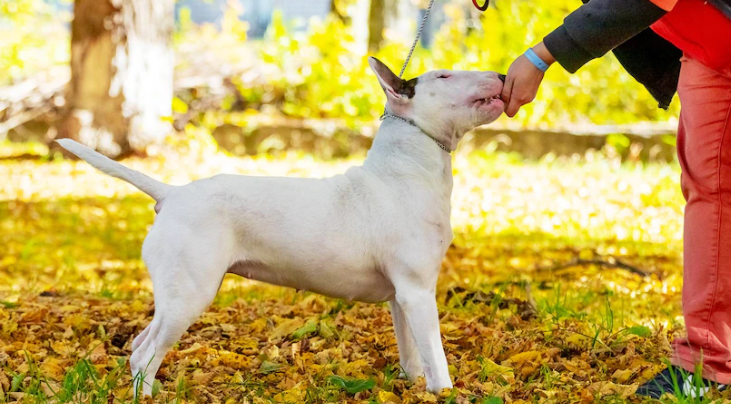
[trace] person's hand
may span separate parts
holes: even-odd
[[[505,112],[510,118],[514,117],[522,106],[531,102],[535,99],[538,89],[545,74],[523,55],[520,55],[511,65],[505,78],[505,82],[501,96],[506,106]],[[545,62],[550,65],[555,61],[542,43],[533,48],[537,55]]]

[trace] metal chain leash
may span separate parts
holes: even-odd
[[[431,0],[429,5],[425,12],[424,16],[418,29],[416,37],[412,45],[408,55],[402,68],[399,75],[399,78],[402,78],[405,71],[419,41],[428,18],[432,8],[435,0]]]
[[[430,0],[429,6],[426,10],[423,18],[419,27],[414,41],[411,47],[407,57],[403,65],[399,74],[399,78],[403,78],[403,76],[418,43],[420,39],[432,8],[435,0]],[[384,112],[380,118],[380,120],[383,120],[387,113],[384,107]]]
[[[419,41],[428,18],[434,4],[434,0],[431,0],[428,7],[425,11],[425,14],[422,20],[415,39],[413,44],[403,66],[399,75],[399,78],[402,78],[414,51]],[[481,11],[485,11],[489,6],[490,0],[486,0],[482,6],[478,5],[476,0],[471,0],[476,8]]]

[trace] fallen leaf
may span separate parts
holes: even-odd
[[[292,339],[297,340],[301,339],[305,336],[317,332],[317,321],[309,321],[303,326],[295,330],[291,335]]]
[[[621,383],[626,382],[633,374],[634,373],[632,369],[617,369],[612,375],[612,380],[613,378],[616,382]]]
[[[527,361],[535,361],[541,357],[541,353],[538,351],[528,351],[521,353],[517,354],[510,357],[510,361],[516,364],[521,364]]]
[[[300,318],[294,318],[292,319],[288,319],[283,321],[270,333],[269,338],[270,342],[276,341],[286,336],[290,335],[298,329],[303,326],[304,320]]]
[[[378,393],[377,398],[379,404],[401,404],[402,402],[401,398],[391,392],[385,391],[384,392],[383,390]]]
[[[624,399],[635,393],[638,387],[639,386],[635,384],[631,385],[625,385],[615,384],[611,382],[596,382],[587,387],[587,389],[593,396],[600,397],[610,395],[617,395]]]

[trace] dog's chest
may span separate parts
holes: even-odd
[[[447,196],[434,192],[423,192],[421,195],[416,191],[410,195],[419,195],[409,205],[405,207],[404,211],[410,223],[405,224],[405,228],[417,229],[421,232],[428,232],[443,238],[449,238],[451,241],[452,233],[450,218],[451,212],[451,206],[448,194]]]

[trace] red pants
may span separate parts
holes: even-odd
[[[693,372],[695,364],[703,364],[705,378],[724,384],[731,384],[731,68],[714,70],[691,58],[683,58],[678,91],[682,107],[677,143],[678,155],[682,170],[681,185],[686,202],[684,232],[684,267],[683,310],[688,336],[674,342],[676,352],[673,363]]]

